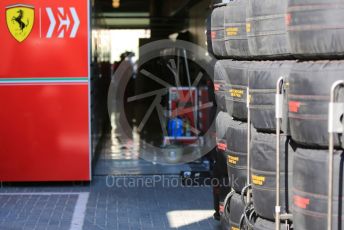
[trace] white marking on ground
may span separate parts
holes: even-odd
[[[76,202],[75,208],[73,214],[72,221],[71,225],[70,230],[82,230],[85,218],[88,200],[89,198],[89,193],[87,192],[83,193],[80,193],[78,197],[77,204]]]
[[[213,214],[213,210],[178,210],[174,211],[167,212],[167,216],[169,223],[170,228],[180,228],[184,226],[186,226],[212,218]]]
[[[89,197],[89,192],[70,193],[66,193],[60,192],[62,193],[56,192],[36,192],[38,193],[30,192],[26,192],[22,193],[18,192],[12,193],[8,192],[10,193],[0,193],[0,196],[14,196],[18,195],[25,196],[35,196],[35,195],[39,196],[43,196],[64,195],[78,195],[78,197],[74,210],[71,223],[70,230],[82,230],[83,228],[86,212],[87,205]]]

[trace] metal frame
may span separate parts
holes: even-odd
[[[329,111],[328,122],[329,144],[329,150],[328,173],[328,182],[329,180],[328,189],[328,202],[327,225],[327,230],[332,230],[332,211],[333,189],[333,164],[334,158],[333,160],[334,148],[334,133],[343,133],[344,129],[341,123],[340,119],[344,112],[344,103],[335,103],[335,96],[336,90],[340,88],[344,88],[344,80],[339,80],[334,83],[331,88],[330,96]]]
[[[276,126],[276,194],[275,217],[275,228],[276,230],[280,230],[281,220],[287,221],[286,222],[287,230],[288,228],[288,220],[292,219],[292,215],[288,213],[281,214],[280,193],[280,147],[281,125],[280,121],[281,122],[283,118],[284,95],[284,89],[283,91],[284,83],[284,77],[280,77],[277,82],[276,85],[275,107],[276,111],[275,110]]]
[[[247,102],[246,100],[247,108],[247,148],[247,185],[250,185],[251,183],[251,161],[251,152],[250,148],[251,144],[251,122],[250,103],[250,89],[251,88],[247,87]],[[249,188],[247,191],[247,203],[248,205],[251,201],[251,192]]]
[[[276,225],[275,229],[280,230],[280,216],[281,212],[280,199],[280,132],[281,134],[280,127],[280,121],[282,120],[283,116],[283,90],[282,90],[284,83],[284,78],[280,77],[277,82],[276,85],[276,97],[275,106],[276,112],[275,110],[276,126],[276,195],[275,216],[275,221]]]

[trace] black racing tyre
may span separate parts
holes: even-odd
[[[238,121],[232,120],[227,130],[226,136],[227,142],[227,162],[228,176],[231,182],[231,186],[236,192],[240,193],[247,184],[247,127],[247,123],[240,122]],[[252,132],[254,132],[253,129],[252,127]]]
[[[228,77],[226,98],[225,97],[227,111],[231,116],[238,120],[245,121],[247,120],[247,90],[249,82],[248,73],[248,69],[251,62],[241,61],[232,61],[228,60],[223,62],[223,66],[226,72]]]
[[[276,90],[276,85],[279,78],[283,76],[286,79],[289,75],[291,69],[294,62],[290,61],[284,62],[252,62],[249,69],[248,73],[250,93],[250,101],[251,121],[253,125],[258,131],[267,132],[276,132],[275,98]],[[287,113],[284,119],[287,119]]]
[[[243,217],[245,208],[245,204],[242,202],[240,194],[234,193],[230,200],[229,201],[229,210],[230,208],[229,217],[229,221],[230,229],[233,230],[239,230],[240,228],[240,224],[241,220]]]
[[[293,196],[293,221],[295,229],[302,229],[323,230],[327,228],[327,216],[328,174],[328,150],[311,150],[298,148],[294,156]],[[334,160],[333,179],[334,183],[333,190],[333,212],[332,229],[340,230],[344,229],[344,217],[343,194],[344,188],[343,184],[344,180],[344,156],[343,151],[334,151]]]
[[[291,56],[291,50],[286,27],[285,18],[287,11],[287,0],[248,0],[247,15],[247,23],[246,27],[248,39],[249,49],[252,56],[268,58],[285,58]]]
[[[223,151],[223,152],[227,151],[227,145],[226,134],[231,122],[232,122],[232,118],[228,115],[228,113],[223,112],[219,112],[216,119],[216,131],[217,147],[218,151]]]
[[[276,135],[272,134],[255,133],[252,138],[251,150],[252,162],[251,168],[252,176],[252,187],[253,203],[256,213],[261,217],[273,221],[275,220],[276,188]],[[291,211],[292,197],[292,175],[293,167],[292,169],[294,151],[290,143],[290,139],[284,136],[281,136],[280,141],[280,192],[281,213],[288,213]]]
[[[232,119],[227,113],[221,112],[220,112],[217,117],[216,122],[216,136],[217,146],[216,165],[218,174],[224,177],[228,177],[227,162],[228,155],[227,148],[227,141],[226,134]]]
[[[230,185],[227,175],[226,177],[222,177],[214,173],[213,177],[213,181],[211,185],[213,186],[213,193],[214,209],[216,212],[216,214],[223,215],[224,213],[224,202],[227,195],[230,191]]]
[[[220,57],[225,57],[226,55],[225,41],[224,32],[225,31],[224,26],[224,10],[225,6],[222,6],[215,8],[212,13],[211,20],[211,29],[212,47],[214,55]]]
[[[246,28],[246,12],[247,0],[236,0],[231,2],[224,8],[225,14],[224,20],[225,22],[225,45],[227,56],[231,57],[242,58],[249,57],[250,55],[248,44]]]
[[[224,67],[225,63],[229,61],[223,60],[220,61],[217,61],[215,66],[214,83],[214,88],[216,99],[218,109],[225,112],[227,111],[225,97],[226,99],[226,94],[228,94],[228,75]]]
[[[337,0],[288,0],[288,14],[287,19],[288,27],[288,31],[292,52],[299,57],[313,58],[336,57],[334,58],[343,57],[344,53],[344,2]]]
[[[229,177],[224,177],[219,180],[220,188],[220,203],[224,204],[224,201],[227,195],[231,190],[230,186],[228,185],[230,184],[228,178]],[[222,210],[223,212],[223,207]]]
[[[255,223],[253,230],[273,230],[277,229],[275,227],[275,222],[274,222],[260,218],[258,218]],[[281,224],[281,228],[279,229],[286,229],[287,226],[285,224]],[[290,228],[288,229],[292,229],[294,228]]]
[[[318,148],[319,147],[326,148],[329,144],[328,135],[328,116],[330,96],[330,91],[332,86],[335,81],[344,79],[344,61],[320,61],[318,62],[303,62],[294,64],[288,80],[289,84],[289,116],[291,136],[298,143],[310,147]],[[334,142],[336,147],[340,147],[341,144],[340,135],[335,135]],[[344,99],[344,90],[340,90],[336,98],[343,103]]]

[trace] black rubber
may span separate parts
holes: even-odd
[[[287,9],[287,0],[248,0],[247,15],[247,24],[246,26],[248,39],[249,49],[252,56],[266,58],[287,58],[291,57],[291,49],[288,37],[285,20]]]
[[[211,29],[212,47],[214,55],[220,57],[224,57],[227,55],[226,52],[225,44],[224,29],[224,10],[225,6],[215,7],[212,13],[211,20]]]
[[[288,15],[287,19],[288,27],[288,31],[292,52],[300,57],[316,59],[327,57],[343,57],[344,53],[344,2],[336,0],[288,0]]]
[[[230,209],[229,216],[229,221],[230,229],[237,230],[235,229],[240,229],[240,222],[243,216],[244,212],[245,206],[242,202],[240,194],[234,193],[230,200],[230,204],[229,209]]]
[[[294,157],[293,196],[293,213],[294,229],[303,229],[322,230],[326,229],[327,217],[328,171],[328,150],[311,150],[298,148]],[[343,151],[335,151],[334,156],[334,169],[333,173],[334,177],[333,195],[333,222],[332,229],[340,230],[344,229],[344,206],[343,206],[344,158]]]
[[[275,222],[274,222],[260,218],[258,218],[255,223],[253,230],[273,230],[277,229],[275,227]],[[286,229],[286,225],[285,224],[281,224],[281,228],[279,228],[283,230]],[[294,229],[292,228],[291,228],[289,229]]]
[[[256,213],[261,217],[269,220],[274,221],[276,200],[276,135],[274,134],[255,133],[252,138],[251,150],[252,162],[251,168],[252,176],[252,183],[253,203]],[[281,213],[289,213],[292,202],[291,195],[292,197],[292,175],[293,167],[292,169],[294,150],[290,144],[290,139],[284,136],[281,136],[280,141],[280,192]]]
[[[251,62],[241,61],[232,61],[228,60],[223,62],[223,66],[226,72],[228,77],[227,88],[228,92],[226,95],[226,104],[227,112],[233,117],[238,120],[245,121],[247,120],[247,90],[249,82],[248,73],[248,69]]]
[[[225,12],[224,23],[225,21],[225,32],[224,30],[225,38],[225,45],[227,56],[238,58],[236,57],[242,58],[249,57],[250,55],[248,44],[246,29],[246,12],[247,0],[236,0],[232,1],[224,8]]]
[[[227,130],[226,136],[227,142],[227,162],[228,176],[231,182],[232,186],[231,186],[236,192],[240,193],[247,183],[247,127],[247,123],[232,120]]]
[[[224,60],[218,61],[217,61],[215,66],[214,83],[214,88],[218,110],[226,112],[227,111],[225,97],[226,99],[226,94],[228,94],[228,85],[227,87],[228,79],[228,75],[226,71],[225,72],[224,64],[229,61]]]
[[[253,125],[258,131],[267,132],[276,132],[275,104],[276,84],[280,77],[288,78],[293,63],[292,61],[278,62],[271,62],[267,61],[265,62],[252,62],[249,69],[248,73],[250,93],[250,101],[251,121]],[[288,119],[286,114],[284,119]]]
[[[228,114],[228,113],[223,112],[219,112],[216,119],[216,134],[217,140],[220,140],[226,143],[226,137],[227,129],[229,128],[231,121],[232,123],[232,119]],[[225,151],[226,151],[226,149],[222,150]]]
[[[321,147],[326,149],[329,143],[328,136],[328,115],[330,96],[330,92],[332,85],[335,81],[344,79],[344,61],[319,61],[317,62],[303,62],[294,64],[289,79],[289,111],[290,129],[292,138],[298,143],[309,147],[316,148]],[[335,146],[339,148],[341,144],[340,137],[342,135],[335,135],[334,140]],[[344,90],[341,90],[339,95],[335,96],[342,102],[344,101]]]
[[[224,177],[224,176],[228,177],[227,162],[228,155],[227,146],[227,141],[226,134],[232,119],[227,113],[221,112],[220,112],[217,117],[216,122],[216,133],[217,145],[217,149],[216,166],[217,164],[219,174]]]

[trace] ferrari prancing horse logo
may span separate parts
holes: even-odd
[[[23,41],[28,37],[32,30],[34,22],[35,14],[34,7],[30,5],[29,5],[18,4],[6,7],[6,19],[8,28],[11,34],[18,42],[22,42]]]

